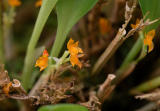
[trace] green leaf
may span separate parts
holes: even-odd
[[[54,105],[42,106],[42,107],[37,110],[39,111],[88,111],[88,109],[82,106],[74,104],[57,104],[59,105]]]
[[[147,18],[151,19],[149,20],[154,20],[160,18],[160,12],[159,14],[160,8],[160,0],[139,0],[139,2],[143,15],[146,15],[144,14],[149,13],[147,16]],[[157,22],[153,24],[148,26],[145,28],[145,32],[147,32],[152,29],[155,29],[159,26],[160,20],[157,24]]]
[[[72,27],[73,27],[74,23],[75,25],[79,19],[83,16],[96,4],[98,0],[60,0],[57,2],[56,9],[58,20],[58,28],[55,42],[54,43],[51,53],[51,56],[53,56],[57,57],[59,54],[66,39],[67,35]]]
[[[35,26],[30,40],[29,43],[27,50],[27,52],[25,60],[23,72],[22,77],[22,82],[23,86],[27,91],[29,87],[29,83],[31,78],[33,65],[35,61],[34,58],[35,48],[39,39],[40,35],[47,20],[50,14],[58,0],[44,0],[40,9],[40,11],[38,15],[38,18],[37,18]]]

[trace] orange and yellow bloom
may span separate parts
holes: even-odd
[[[21,1],[19,0],[8,0],[9,5],[12,7],[16,7],[21,5]]]
[[[155,30],[154,29],[150,31],[146,34],[145,33],[144,44],[145,45],[149,46],[148,47],[148,52],[151,52],[153,50],[154,46],[153,42],[152,41],[155,35]]]
[[[70,39],[68,43],[67,42],[67,47],[69,51],[70,55],[70,61],[72,65],[73,66],[78,65],[81,69],[82,65],[82,64],[79,60],[78,55],[79,53],[83,53],[82,49],[78,47],[79,42],[78,41],[74,43],[74,40]]]
[[[35,4],[35,7],[40,7],[42,4],[42,0],[38,0]]]
[[[70,39],[67,44],[68,51],[64,51],[68,53],[64,53],[64,55],[59,59],[54,57],[49,57],[49,55],[47,51],[48,50],[44,50],[43,55],[41,57],[40,56],[36,62],[35,67],[40,67],[40,71],[44,70],[48,65],[48,62],[49,58],[54,60],[56,61],[56,64],[53,66],[60,66],[58,65],[64,63],[68,62],[69,59],[70,61],[70,62],[72,65],[73,66],[77,65],[80,69],[82,66],[82,64],[79,60],[79,55],[77,55],[81,53],[82,54],[81,57],[83,56],[83,52],[81,48],[78,47],[79,42],[77,41],[78,42],[74,42],[74,40]],[[68,56],[69,53],[70,55],[70,57],[66,57]],[[63,58],[64,57],[65,55],[65,59],[60,59]],[[56,60],[57,59],[57,62]],[[62,61],[63,60],[65,61]]]
[[[48,58],[49,54],[48,54],[47,50],[44,50],[43,55],[40,57],[39,58],[36,62],[35,67],[40,67],[40,71],[44,70],[48,65]]]
[[[134,29],[136,29],[140,23],[140,20],[138,18],[136,21],[136,24],[131,24],[131,28]]]

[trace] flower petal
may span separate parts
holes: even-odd
[[[41,57],[40,56],[36,62],[35,67],[40,67],[40,71],[44,70],[48,65],[48,54],[47,50],[44,50],[43,55]]]
[[[148,53],[152,51],[154,47],[154,45],[152,41],[148,46]]]
[[[146,36],[152,40],[154,38],[155,34],[155,30],[154,29],[150,31],[149,31]]]
[[[140,23],[140,19],[137,19],[136,22],[136,24],[131,24],[131,28],[134,29],[136,29]]]
[[[71,54],[70,59],[72,66],[78,65],[81,69],[82,65],[77,56],[76,55],[72,55]]]
[[[43,56],[47,56],[48,58],[49,55],[47,50],[45,49],[43,52]]]

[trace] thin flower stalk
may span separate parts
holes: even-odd
[[[4,12],[3,17],[3,30],[4,44],[5,55],[5,59],[7,60],[11,59],[14,54],[13,48],[12,44],[13,46],[12,41],[12,36],[13,38],[12,31],[12,26],[14,22],[15,14],[15,9],[16,8],[13,7],[9,8],[9,12]]]
[[[5,58],[7,60],[9,60],[13,57],[14,53],[12,39],[13,35],[12,34],[12,26],[14,22],[15,14],[16,16],[15,9],[15,8],[21,5],[21,1],[19,0],[7,0],[3,2],[8,6],[6,10],[10,10],[3,13],[3,36],[4,42]]]
[[[156,88],[160,86],[160,76],[156,77],[141,84],[131,90],[131,92],[144,92],[155,89]]]
[[[144,35],[142,31],[140,31],[139,34],[139,38],[138,39],[128,54],[125,58],[125,59],[118,70],[116,72],[117,77],[113,82],[112,84],[116,84],[120,82],[120,79],[118,78],[123,78],[124,74],[124,73],[128,68],[129,70],[131,66],[132,68],[134,64],[135,67],[138,62],[139,61],[145,56],[140,55],[140,58],[135,59],[137,58],[135,58],[140,51],[141,51],[143,44]]]
[[[4,46],[3,41],[3,32],[2,19],[2,2],[0,2],[0,63],[4,63],[4,49],[3,44]]]

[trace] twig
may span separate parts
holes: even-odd
[[[136,61],[132,61],[134,58],[138,53],[141,49],[141,47],[138,47],[142,44],[142,40],[140,40],[144,38],[144,37],[142,32],[139,33],[140,36],[138,40],[139,40],[126,58],[125,60],[117,71],[116,74],[116,78],[117,79],[113,80],[112,84],[116,84],[118,83],[125,78],[133,71],[136,66],[138,62],[139,61],[146,56],[144,55],[140,55],[140,56]],[[128,33],[124,38],[124,40],[131,36],[132,35],[136,32],[142,30],[145,26],[149,25],[158,21],[160,19],[152,20],[154,21],[149,21],[149,19],[144,22],[143,21],[144,19],[145,18],[141,19],[141,21],[139,25],[136,29],[131,29]]]
[[[160,90],[156,90],[156,91],[149,93],[136,96],[134,97],[137,99],[146,99],[152,101],[156,101],[160,99]]]
[[[12,87],[17,90],[20,94],[27,95],[26,91],[24,89],[21,84],[19,80],[15,79],[13,79]]]
[[[139,109],[135,110],[136,111],[153,111],[157,109],[158,105],[155,103],[153,102],[151,102],[147,104]]]
[[[92,73],[93,75],[98,73],[104,66],[112,56],[118,48],[125,40],[124,37],[125,39],[124,35],[125,37],[125,29],[132,17],[132,14],[136,6],[137,2],[137,0],[135,0],[131,9],[130,8],[130,12],[129,13],[127,9],[127,13],[129,14],[127,20],[125,20],[125,23],[121,26],[123,27],[119,29],[117,34],[115,38],[114,39],[106,49],[104,52],[95,64],[93,68]],[[128,39],[128,34],[127,37]]]
[[[111,85],[112,80],[116,77],[115,75],[111,74],[109,74],[107,78],[101,86],[100,84],[100,87],[98,91],[98,96],[102,102],[106,99],[108,98],[108,97],[115,87],[116,86]]]
[[[145,17],[142,19],[141,20],[139,26],[135,29],[130,30],[126,36],[126,38],[127,38],[135,33],[135,31],[139,31],[140,31],[139,34],[139,37],[137,41],[129,53],[120,67],[116,72],[117,77],[116,79],[118,79],[113,82],[115,82],[115,84],[121,81],[120,79],[119,81],[118,78],[125,78],[122,76],[124,76],[128,77],[125,74],[126,70],[132,69],[132,71],[133,71],[136,65],[139,61],[145,57],[145,54],[143,53],[134,61],[133,61],[137,55],[140,51],[142,47],[142,44],[144,36],[143,32],[142,32],[139,30],[141,30],[146,26],[150,25],[160,20],[158,19],[154,19],[156,20],[151,21],[148,19],[144,22],[143,22],[145,18]],[[130,72],[131,74],[131,71]]]
[[[89,101],[84,103],[80,103],[80,105],[82,105],[86,107],[91,111],[100,111],[101,103],[99,101],[98,97],[96,96],[96,92],[94,91],[90,91],[89,94]]]

